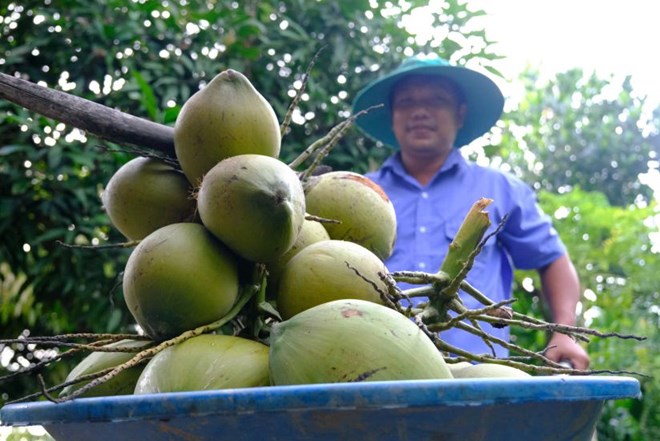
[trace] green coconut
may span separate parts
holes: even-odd
[[[101,196],[103,205],[112,223],[123,235],[132,240],[140,240],[155,230],[168,224],[192,221],[195,215],[196,205],[189,182],[181,172],[161,161],[153,158],[137,157],[122,165],[109,180]]]
[[[136,352],[92,352],[73,368],[67,376],[64,382],[69,382],[87,375],[91,375],[127,362],[136,355]],[[122,395],[132,394],[138,379],[144,368],[144,363],[124,370],[109,380],[99,384],[81,395],[81,397],[88,397]],[[105,348],[140,348],[148,345],[148,341],[126,339],[103,346]],[[64,387],[60,393],[61,397],[69,395],[89,383],[90,379]]]
[[[464,362],[450,363],[448,361],[447,366],[455,378],[456,376],[456,372],[466,367],[471,366],[473,364],[468,362]]]
[[[382,260],[387,259],[392,253],[396,235],[396,217],[393,205],[381,187],[365,176],[350,171],[335,171],[309,178],[305,186],[307,209],[309,213],[324,218],[337,220],[341,223],[325,223],[324,225],[332,239],[351,241],[360,244],[374,253]]]
[[[135,389],[135,394],[209,390],[266,386],[270,385],[268,363],[268,346],[256,341],[234,336],[222,335],[204,334],[189,339],[168,348],[158,353],[149,361],[138,380]]]
[[[346,382],[453,378],[442,356],[428,336],[404,315],[388,307],[371,302],[353,299],[345,299],[322,304],[300,313],[289,319],[275,325],[271,332],[269,363],[272,384],[279,385]]]
[[[324,240],[330,240],[328,233],[321,223],[317,221],[305,219],[301,229],[293,246],[285,253],[272,262],[267,262],[266,265],[268,272],[268,277],[267,284],[269,292],[276,293],[276,288],[278,284],[285,265],[297,254],[303,249],[312,244]]]
[[[270,103],[257,91],[249,80],[241,73],[231,69],[227,69],[214,77],[208,84],[188,99],[183,105],[174,125],[174,145],[177,158],[187,178],[194,186],[198,186],[202,178],[212,167],[223,159],[241,154],[257,154],[278,157],[281,145],[281,133],[278,119]]]
[[[129,310],[137,322],[153,340],[162,340],[176,336],[185,331],[220,319],[231,309],[238,295],[239,289],[237,257],[202,225],[194,223],[177,223],[160,228],[141,241],[132,252],[126,264],[123,279],[124,297]]]
[[[480,363],[476,364],[471,364],[452,371],[455,378],[528,378],[532,376],[530,374],[517,368],[505,365],[493,363]]]
[[[324,240],[307,246],[292,258],[283,268],[277,288],[277,307],[284,320],[300,312],[320,304],[339,299],[359,299],[382,304],[380,292],[387,292],[388,287],[381,279],[381,275],[387,274],[387,269],[383,262],[373,253],[360,245],[348,241],[334,240]]]
[[[249,261],[263,263],[274,261],[289,251],[294,244],[302,227],[305,217],[305,197],[301,182],[295,172],[280,160],[267,156],[251,154],[229,157],[213,167],[204,178],[198,192],[198,211],[203,224],[224,243],[240,256]]]

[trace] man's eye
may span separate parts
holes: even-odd
[[[429,101],[429,106],[436,107],[441,107],[445,106],[449,104],[449,100],[445,97],[431,97]]]
[[[407,99],[403,99],[405,100],[400,100],[395,102],[395,107],[405,109],[413,107],[415,103],[413,100]]]
[[[437,97],[430,97],[426,99],[419,100],[409,99],[402,99],[394,102],[394,107],[398,109],[407,110],[417,107],[423,107],[429,109],[437,109],[449,106],[452,104],[452,101],[446,97],[439,96]]]

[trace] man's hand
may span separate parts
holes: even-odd
[[[554,333],[548,344],[549,349],[547,351],[545,355],[548,359],[557,362],[565,361],[570,362],[574,369],[582,370],[586,370],[589,366],[590,361],[587,352],[571,337],[567,335],[559,333]]]
[[[551,312],[552,320],[555,323],[575,326],[576,322],[576,307],[580,299],[580,287],[577,273],[567,254],[556,260],[546,267],[540,270],[543,294],[545,299],[548,303]],[[584,370],[589,367],[589,357],[586,352],[572,337],[557,332],[553,334],[548,346],[546,357],[555,362],[569,361],[575,369]]]

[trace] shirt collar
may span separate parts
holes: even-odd
[[[454,169],[460,169],[466,166],[467,162],[458,149],[454,148],[450,152],[441,169],[436,173],[436,177],[441,174],[446,173]],[[409,176],[404,167],[401,159],[401,155],[400,151],[398,151],[391,155],[383,164],[381,168],[383,172],[389,171],[400,176]]]

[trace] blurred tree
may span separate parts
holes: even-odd
[[[540,82],[538,72],[528,70],[520,79],[526,94],[514,111],[508,113],[503,125],[501,148],[495,152],[520,176],[536,188],[554,192],[564,192],[577,185],[586,191],[599,191],[606,195],[611,204],[624,206],[638,202],[648,203],[652,197],[652,188],[641,183],[639,175],[652,169],[657,172],[660,155],[660,108],[648,113],[644,97],[636,96],[627,77],[618,87],[613,81],[586,74],[578,68],[557,75],[551,82]]]
[[[612,338],[604,339],[594,338],[587,346],[594,369],[626,370],[647,374],[649,378],[640,378],[644,400],[620,400],[607,403],[599,424],[599,440],[643,440],[656,439],[660,434],[660,422],[657,411],[660,401],[660,380],[655,373],[660,372],[660,357],[656,349],[660,344],[660,293],[653,277],[648,276],[660,270],[659,250],[653,234],[657,229],[657,207],[627,208],[611,206],[604,194],[597,192],[586,192],[577,187],[563,195],[541,191],[540,202],[546,212],[553,215],[556,228],[565,241],[579,273],[584,293],[581,305],[582,325],[605,331],[644,336],[648,339],[642,342]],[[539,291],[540,284],[535,273],[519,271],[516,275],[516,310],[541,317],[545,315]],[[513,329],[518,344],[533,350],[543,350],[547,340],[543,333],[523,332]]]
[[[493,165],[505,168],[536,187],[543,209],[551,216],[576,265],[583,288],[582,317],[585,325],[608,331],[646,336],[648,340],[641,343],[615,339],[596,339],[587,346],[595,369],[622,369],[649,374],[660,371],[660,358],[653,349],[660,343],[660,293],[651,275],[660,270],[658,235],[658,207],[651,188],[642,182],[639,174],[657,174],[660,145],[660,109],[648,109],[644,97],[635,96],[628,78],[619,86],[574,68],[546,82],[540,81],[538,72],[529,71],[520,76],[526,92],[516,108],[506,114],[491,137],[494,146],[477,152]],[[660,398],[660,383],[655,377],[642,380],[644,400],[627,400],[608,403],[599,426],[600,440],[642,440],[659,438],[660,424],[656,411]],[[518,271],[515,282],[516,309],[546,317],[536,275]],[[523,333],[514,330],[515,337],[522,346],[542,351],[546,341],[544,333]]]

